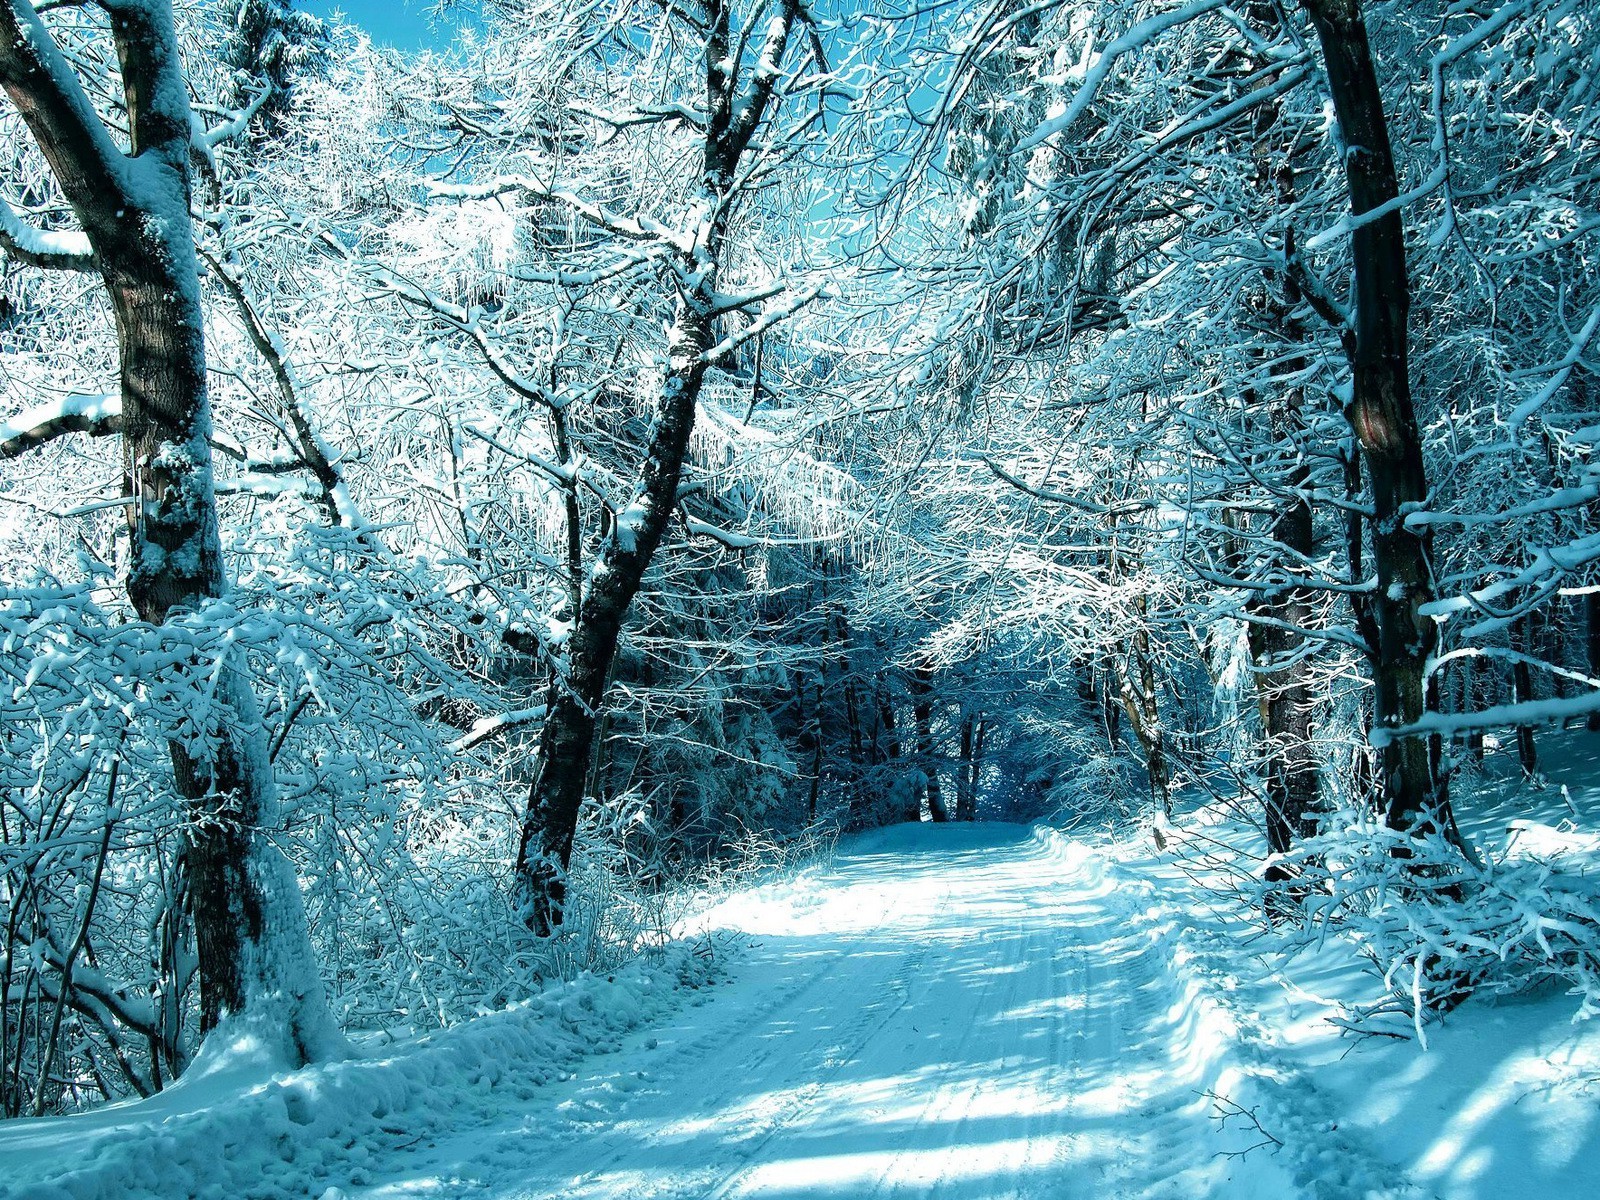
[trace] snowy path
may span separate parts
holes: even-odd
[[[683,944],[613,975],[553,985],[521,1004],[430,1035],[372,1042],[356,1057],[288,1073],[261,1061],[244,1038],[159,1095],[70,1117],[0,1124],[0,1200],[806,1200],[1063,1198],[1166,1200],[1588,1200],[1600,1151],[1600,1023],[1570,1025],[1571,998],[1538,995],[1499,1007],[1469,1005],[1435,1027],[1427,1054],[1410,1041],[1341,1039],[1327,1018],[1373,983],[1350,948],[1331,938],[1292,966],[1254,958],[1254,915],[1191,879],[1192,862],[1152,851],[1147,835],[1074,841],[1054,832],[996,825],[919,826],[849,838],[832,868],[732,895],[706,921],[737,933],[738,954],[707,963]],[[1218,1099],[1239,1109],[1225,1125],[1217,1120]],[[1209,846],[1227,829],[1196,826]]]
[[[1001,825],[960,829],[904,828],[857,841],[810,893],[735,902],[722,919],[758,937],[729,986],[664,1027],[636,1035],[502,1126],[442,1141],[358,1195],[378,1199],[459,1194],[522,1200],[541,1198],[868,1197],[1284,1196],[1298,1191],[1265,1151],[1241,1159],[1220,1157],[1261,1140],[1250,1130],[1220,1130],[1199,1093],[1212,1083],[1194,1017],[1161,943],[1129,918],[1096,857],[1063,840]]]
[[[71,1117],[0,1124],[0,1200],[803,1200],[1073,1198],[1163,1200],[1588,1200],[1600,1151],[1600,1030],[1568,1024],[1572,1004],[1557,995],[1496,1008],[1470,1006],[1436,1027],[1428,1054],[1409,1042],[1339,1039],[1329,997],[1361,994],[1361,961],[1334,938],[1288,974],[1250,956],[1259,929],[1250,913],[1196,884],[1180,859],[1153,853],[1146,835],[1078,842],[1050,831],[996,825],[922,826],[849,838],[832,868],[732,895],[706,921],[736,932],[737,955],[708,964],[683,946],[605,977],[554,985],[522,1004],[431,1035],[370,1043],[357,1057],[288,1073],[256,1060],[243,1040],[159,1095]],[[1249,1114],[1218,1122],[1217,1097]]]

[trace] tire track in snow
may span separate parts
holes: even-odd
[[[1307,1194],[1264,1152],[1239,1162],[1215,1157],[1242,1144],[1237,1134],[1220,1134],[1199,1094],[1235,1050],[1175,959],[1170,930],[1146,914],[1152,896],[1095,853],[1053,835],[971,826],[905,830],[862,842],[779,920],[769,900],[743,926],[758,939],[729,987],[682,1014],[655,1044],[639,1036],[616,1055],[591,1063],[588,1078],[530,1111],[474,1163],[470,1138],[433,1160],[432,1178],[382,1196],[487,1194],[498,1200],[753,1200],[1018,1200],[1092,1197],[1258,1200]]]
[[[728,1011],[720,996],[690,1017],[704,1029],[651,1067],[652,1077],[680,1085],[669,1092],[653,1088],[629,1100],[616,1115],[617,1127],[583,1147],[584,1167],[554,1187],[560,1167],[547,1174],[551,1194],[570,1200],[624,1195],[654,1200],[719,1195],[780,1131],[800,1118],[822,1097],[825,1085],[858,1056],[863,1045],[905,1004],[910,982],[928,949],[918,943],[885,955],[885,929],[916,927],[902,912],[913,898],[904,889],[867,888],[857,902],[886,901],[873,920],[846,945],[878,947],[867,960],[843,953],[816,956],[821,963],[769,992],[752,1011]],[[806,1014],[842,1009],[852,1012],[843,1025],[824,1025],[799,1019]],[[627,1168],[643,1160],[677,1173],[636,1178]],[[828,1003],[829,994],[881,996],[854,1006]],[[936,924],[944,904],[942,886],[924,920]],[[743,966],[752,975],[766,964],[757,952]],[[765,1074],[763,1090],[747,1103],[739,1100]],[[510,1196],[541,1196],[536,1187],[506,1192]],[[847,897],[853,869],[838,871]],[[727,1070],[700,1070],[708,1061],[728,1063]],[[714,1123],[719,1131],[713,1138],[703,1136]],[[702,1091],[684,1090],[686,1078]]]

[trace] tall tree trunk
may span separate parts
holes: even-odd
[[[118,6],[112,24],[128,111],[132,157],[120,153],[49,34],[29,5],[0,0],[0,82],[29,126],[88,237],[94,268],[107,286],[118,338],[130,547],[128,594],[140,618],[155,625],[227,593],[211,473],[210,417],[196,252],[189,220],[191,118],[170,7],[166,2]],[[249,1021],[294,1064],[338,1053],[342,1041],[327,1009],[294,872],[265,835],[275,819],[276,789],[257,700],[238,662],[227,662],[217,672],[215,727],[204,742],[172,736],[169,745],[176,787],[192,818],[183,858],[197,939],[203,1033],[230,1017]]]
[[[1166,815],[1171,815],[1171,786],[1165,733],[1159,714],[1155,673],[1148,632],[1143,620],[1147,612],[1147,603],[1142,596],[1135,604],[1137,622],[1125,660],[1117,666],[1117,685],[1122,709],[1126,714],[1145,757],[1150,795],[1157,807]]]
[[[809,776],[807,807],[807,823],[813,827],[818,819],[818,805],[824,758],[823,722],[822,718],[824,699],[820,672],[815,685],[815,703],[810,727],[814,736],[812,769]]]
[[[1399,831],[1440,831],[1457,840],[1437,736],[1397,736],[1393,731],[1420,721],[1434,698],[1425,671],[1438,639],[1434,623],[1418,611],[1434,597],[1429,527],[1408,528],[1406,514],[1426,503],[1427,487],[1422,444],[1409,386],[1407,331],[1410,296],[1400,208],[1374,213],[1398,198],[1398,185],[1381,93],[1359,0],[1303,0],[1319,38],[1341,139],[1352,215],[1363,219],[1352,232],[1355,299],[1353,325],[1345,341],[1353,378],[1345,413],[1361,452],[1373,506],[1371,529],[1377,584],[1371,603],[1377,638],[1370,648],[1375,697],[1373,739],[1380,753],[1382,796],[1388,825]]]
[[[566,880],[608,678],[627,612],[674,511],[697,403],[715,340],[714,323],[725,301],[717,290],[733,203],[740,191],[735,175],[782,78],[781,63],[800,9],[798,0],[781,0],[767,25],[754,62],[743,62],[744,39],[736,44],[730,30],[730,0],[712,0],[706,7],[703,66],[707,115],[698,196],[702,222],[691,246],[674,248],[678,286],[673,320],[667,335],[668,365],[655,401],[651,435],[627,505],[606,538],[588,575],[566,647],[567,669],[552,686],[520,839],[515,875],[524,919],[535,935],[547,936],[561,924]]]
[[[913,702],[913,716],[917,739],[917,753],[920,767],[926,779],[926,790],[930,821],[943,823],[949,820],[949,812],[944,801],[938,770],[932,726],[933,705],[932,692],[932,670],[925,664],[919,663],[913,669],[911,683]]]
[[[891,785],[903,797],[900,804],[891,819],[899,823],[913,823],[921,821],[921,804],[922,792],[904,777],[903,748],[895,714],[894,696],[888,679],[880,674],[879,681],[880,720],[885,734],[887,756],[896,773]]]
[[[974,749],[974,716],[970,713],[963,713],[959,733],[959,748],[956,779],[957,787],[955,817],[956,821],[972,821],[975,817],[975,799],[972,768]]]
[[[1513,659],[1511,671],[1514,704],[1534,700],[1532,674],[1527,658],[1534,652],[1533,614],[1527,613],[1513,622],[1509,631],[1510,648],[1521,657]],[[1531,778],[1538,772],[1538,758],[1533,725],[1524,724],[1516,726],[1516,737],[1519,763],[1524,775]]]
[[[1600,592],[1591,591],[1584,595],[1584,605],[1586,621],[1585,636],[1585,649],[1590,676],[1600,676]],[[1589,732],[1600,732],[1600,712],[1591,712],[1587,718],[1586,727]]]

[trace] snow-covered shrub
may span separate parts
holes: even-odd
[[[1508,996],[1550,986],[1563,986],[1579,1001],[1575,1020],[1600,1013],[1600,882],[1557,855],[1529,853],[1514,841],[1500,856],[1476,862],[1441,836],[1415,837],[1388,829],[1371,816],[1344,813],[1330,822],[1331,828],[1279,860],[1290,874],[1311,932],[1337,931],[1359,944],[1396,1000],[1368,1010],[1366,1016],[1400,1008],[1409,1014],[1420,1038],[1426,1017],[1474,996]]]

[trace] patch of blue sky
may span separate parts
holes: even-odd
[[[435,0],[302,0],[298,7],[313,15],[325,18],[339,15],[346,21],[367,31],[374,43],[402,50],[446,50],[455,42],[463,26],[475,24],[479,18],[474,4],[457,6],[441,14]]]

